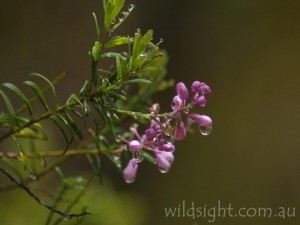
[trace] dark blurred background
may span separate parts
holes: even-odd
[[[137,27],[143,30],[154,29],[155,40],[164,39],[162,46],[169,54],[168,77],[189,84],[195,80],[204,81],[212,87],[213,93],[203,113],[212,116],[214,123],[212,135],[205,137],[196,132],[177,144],[176,159],[173,167],[167,175],[161,175],[154,166],[144,165],[139,172],[137,181],[130,185],[124,184],[119,174],[111,167],[106,172],[111,178],[107,180],[116,192],[111,194],[113,200],[123,192],[127,197],[116,200],[116,206],[112,205],[112,211],[106,211],[105,217],[115,217],[114,206],[121,212],[125,210],[128,202],[134,201],[132,211],[123,215],[132,215],[131,224],[162,224],[166,225],[183,224],[187,225],[208,224],[208,218],[166,218],[164,207],[178,207],[184,200],[189,204],[194,201],[196,206],[216,206],[219,199],[226,207],[230,202],[233,207],[295,207],[299,210],[300,202],[300,88],[300,2],[296,0],[243,0],[213,1],[209,0],[187,1],[161,0],[143,1],[132,0],[136,7],[133,14],[117,33],[124,34],[133,33]],[[26,79],[29,72],[38,72],[53,78],[64,70],[68,70],[68,78],[56,87],[65,98],[69,93],[77,91],[89,74],[89,58],[87,53],[95,39],[95,31],[91,12],[102,13],[102,0],[83,1],[65,0],[24,1],[12,0],[1,3],[0,14],[0,82],[12,82],[20,85]],[[1,210],[0,219],[9,224],[27,224],[26,216],[41,207],[22,192],[0,194],[0,205],[5,204],[5,209]],[[214,224],[273,224],[299,224],[300,220],[296,210],[296,218],[283,219],[275,218],[217,218]],[[174,88],[157,97],[165,110],[169,109],[170,101],[174,95]],[[90,204],[103,204],[101,186]],[[87,221],[82,224],[122,224],[111,222],[91,222]],[[21,221],[8,222],[11,217],[18,217]],[[19,202],[15,196],[23,196]],[[25,207],[28,203],[32,208]]]

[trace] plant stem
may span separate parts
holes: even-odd
[[[31,197],[35,200],[40,204],[51,211],[60,215],[66,218],[80,217],[86,215],[91,213],[85,212],[78,214],[70,214],[56,209],[49,205],[45,202],[36,196],[28,187],[13,176],[7,171],[4,168],[0,167],[0,171],[4,173],[9,179],[25,191]]]

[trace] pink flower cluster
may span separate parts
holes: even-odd
[[[200,131],[204,136],[210,134],[212,127],[212,122],[211,118],[205,115],[197,114],[190,114],[191,109],[198,107],[203,107],[206,105],[207,99],[211,94],[211,88],[202,82],[194,81],[191,87],[191,95],[184,83],[180,81],[176,86],[177,95],[173,98],[171,107],[173,111],[160,119],[158,104],[155,104],[150,110],[154,117],[151,121],[150,127],[145,131],[143,135],[140,135],[135,127],[131,127],[130,129],[132,133],[130,140],[121,137],[120,140],[127,145],[132,154],[132,158],[128,163],[126,167],[123,171],[123,178],[128,183],[132,183],[135,179],[139,164],[139,163],[143,161],[143,151],[151,152],[155,159],[159,169],[163,173],[168,172],[174,160],[174,155],[175,147],[172,143],[176,140],[183,140],[186,136],[186,131],[193,123],[197,123],[199,125]],[[184,116],[186,119],[186,124],[182,121]]]

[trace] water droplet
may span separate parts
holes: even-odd
[[[70,220],[72,218],[68,216],[65,216],[64,219],[66,221]]]
[[[133,154],[133,156],[135,160],[137,163],[141,163],[142,162],[144,158],[141,151],[135,151]]]
[[[127,15],[127,13],[123,11],[123,12],[120,13],[118,17],[119,22],[125,21],[124,20]]]
[[[135,7],[135,5],[134,4],[130,4],[128,7],[128,11],[131,12]]]
[[[119,168],[121,168],[122,167],[120,159],[115,161],[115,165]]]
[[[145,52],[141,54],[140,57],[144,59],[147,59],[147,54]]]
[[[113,158],[115,161],[119,161],[121,156],[121,153],[119,152],[115,152],[117,153],[113,153]]]
[[[168,172],[170,170],[168,169],[167,169],[159,167],[160,168],[158,168],[160,172],[164,174]]]
[[[114,20],[111,21],[111,25],[113,25],[117,22],[115,18]]]
[[[172,130],[167,128],[163,131],[166,136],[169,137],[172,135]]]
[[[199,126],[200,133],[203,135],[205,135],[205,136],[210,134],[212,130],[212,126]]]
[[[141,33],[141,29],[138,28],[136,31],[135,35],[140,34]]]
[[[115,142],[121,142],[122,136],[121,135],[117,135],[115,140],[117,141]]]
[[[125,180],[126,183],[133,183],[135,181],[135,177],[132,179]]]

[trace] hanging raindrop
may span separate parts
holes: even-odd
[[[125,182],[128,183],[133,183],[135,181],[135,177],[131,179],[125,179]]]
[[[164,174],[168,172],[169,170],[169,169],[158,167],[160,168],[158,168],[160,172]]]
[[[199,126],[199,129],[201,134],[206,136],[210,134],[212,130],[212,126]]]
[[[135,151],[134,153],[133,151],[133,156],[135,161],[137,162],[135,163],[141,163],[144,159],[144,158],[141,151]]]

